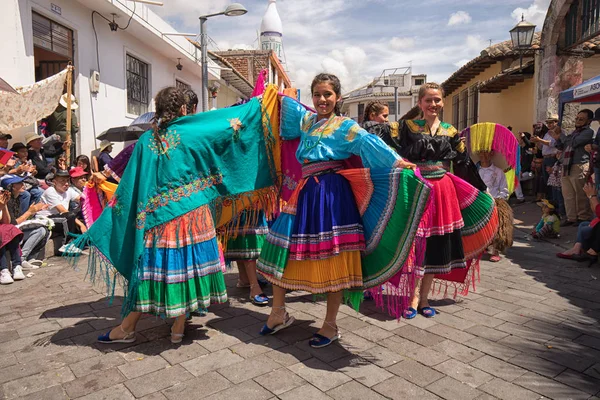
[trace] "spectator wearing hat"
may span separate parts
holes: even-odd
[[[89,174],[81,167],[74,167],[69,170],[69,172],[71,183],[68,189],[74,197],[80,198],[83,194],[83,190],[88,178]],[[80,210],[80,201],[74,200],[70,202],[70,211]]]
[[[24,187],[25,189],[20,195],[21,212],[23,213],[28,209],[31,204],[35,204],[39,202],[44,191],[39,187],[39,183],[35,177],[36,172],[35,168],[30,160],[28,160],[28,149],[23,143],[17,142],[9,149],[16,154],[16,162],[12,169],[9,172],[10,175],[22,177],[24,178]]]
[[[10,284],[17,280],[21,280],[25,279],[21,265],[21,253],[19,246],[23,233],[15,226],[10,223],[10,216],[7,207],[7,203],[10,197],[10,193],[6,191],[0,191],[0,209],[1,213],[0,222],[0,284]],[[7,250],[10,254],[13,271],[11,275],[6,257]]]
[[[10,223],[17,226],[24,233],[20,244],[21,248],[21,256],[22,260],[21,265],[23,270],[37,269],[42,262],[37,259],[40,251],[44,248],[50,233],[46,223],[32,219],[40,211],[47,209],[48,205],[40,203],[31,205],[23,212],[20,202],[21,195],[25,190],[24,177],[13,176],[2,181],[2,188],[11,195],[7,203],[7,207],[10,218]]]
[[[43,137],[34,132],[31,132],[25,136],[26,144],[29,148],[28,157],[31,161],[36,171],[35,177],[40,180],[44,180],[51,171],[52,173],[51,164],[48,159],[56,157],[64,152],[70,146],[70,142],[63,143],[62,148],[51,150],[47,150],[43,148],[42,143]]]
[[[65,142],[67,138],[67,95],[66,93],[61,96],[58,107],[56,109],[47,119],[47,129],[51,134],[60,136],[60,142]],[[71,95],[71,134],[73,138],[79,130],[79,126],[75,111],[79,107],[74,95]]]
[[[0,132],[0,148],[7,149],[8,149],[9,141],[10,140],[12,140],[12,135],[6,133]]]
[[[98,171],[104,171],[104,166],[109,164],[113,158],[110,154],[113,148],[113,143],[107,140],[102,140],[99,147],[100,152],[98,156]]]
[[[589,126],[594,117],[594,113],[588,109],[583,109],[577,115],[575,122],[575,130],[568,136],[562,134],[555,144],[556,148],[562,150],[563,174],[561,181],[562,191],[566,208],[567,220],[562,223],[562,227],[576,224],[591,219],[592,214],[588,199],[583,189],[588,176],[591,145],[593,141],[594,132]]]
[[[542,146],[541,151],[543,159],[542,164],[542,170],[544,181],[547,183],[551,169],[556,162],[556,155],[559,151],[556,147],[556,141],[554,132],[558,124],[558,115],[551,115],[546,121],[547,131],[542,138],[536,137],[532,138],[534,142],[538,143]],[[559,200],[553,198],[551,188],[547,187],[547,198],[557,201]]]
[[[77,220],[77,215],[69,211],[70,201],[79,201],[80,197],[68,190],[70,186],[70,176],[68,171],[64,170],[59,170],[50,176],[50,180],[53,186],[50,187],[43,193],[41,202],[48,205],[47,209],[39,211],[37,214],[51,219],[62,218],[66,220],[66,227],[61,223],[56,224],[57,231],[64,235],[66,242],[70,233],[78,233],[86,231],[85,226],[82,222]]]

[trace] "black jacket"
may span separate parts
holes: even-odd
[[[32,164],[36,167],[37,173],[35,176],[38,179],[45,179],[46,175],[51,172],[51,164],[48,162],[47,157],[53,158],[58,156],[64,153],[64,149],[60,148],[52,150],[46,150],[42,148],[40,152],[41,157],[33,150],[29,150],[28,155],[28,159],[32,161]]]

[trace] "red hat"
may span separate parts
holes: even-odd
[[[70,168],[69,174],[71,178],[76,178],[81,176],[88,175],[88,173],[81,167],[75,167],[71,169]]]

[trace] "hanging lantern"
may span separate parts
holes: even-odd
[[[511,38],[513,49],[518,50],[525,50],[531,48],[533,41],[536,25],[535,25],[524,20],[524,15],[522,15],[522,20],[512,29],[510,31]]]

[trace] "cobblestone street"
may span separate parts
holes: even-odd
[[[482,261],[481,282],[467,298],[433,302],[441,313],[431,320],[423,317],[398,322],[379,312],[371,302],[364,302],[360,315],[343,305],[339,320],[342,336],[340,343],[321,350],[310,349],[306,340],[318,329],[325,312],[324,304],[305,294],[288,295],[288,308],[297,321],[294,326],[271,337],[257,336],[270,308],[257,308],[246,301],[246,289],[235,289],[236,273],[227,273],[230,304],[211,308],[207,317],[194,317],[182,345],[172,345],[168,339],[170,322],[148,316],[139,323],[136,343],[114,346],[96,344],[96,337],[119,323],[119,295],[110,307],[100,289],[83,280],[84,271],[75,272],[60,258],[51,259],[51,266],[38,270],[33,278],[0,288],[0,395],[7,399],[178,399],[362,399],[535,399],[539,398],[590,399],[600,391],[600,281],[600,268],[556,259],[557,246],[547,242],[532,242],[525,237],[532,222],[520,221],[515,232],[516,244],[499,264]],[[516,208],[515,217],[534,220],[540,215],[537,206],[528,204]]]

